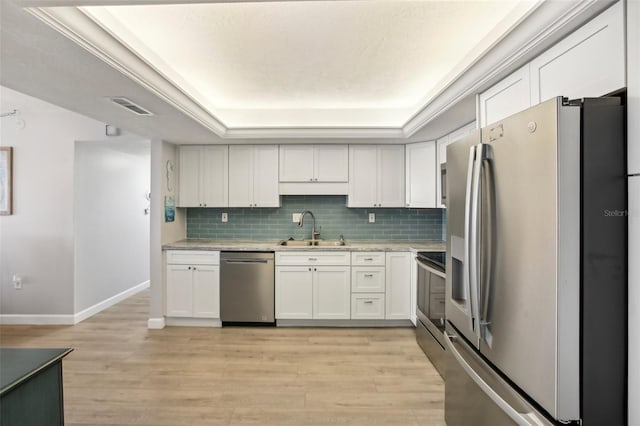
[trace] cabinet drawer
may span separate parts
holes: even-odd
[[[352,277],[351,278],[352,285],[351,290],[354,293],[371,293],[380,292],[384,293],[385,289],[385,267],[381,266],[375,267],[368,267],[363,266],[359,267],[352,267],[351,270]]]
[[[186,264],[191,265],[195,264],[200,265],[219,265],[220,253],[219,251],[196,250],[168,250],[166,253],[166,264]]]
[[[351,299],[351,319],[385,319],[385,298],[384,294],[374,293],[359,293],[357,294],[352,294]]]
[[[346,266],[350,265],[350,253],[345,251],[300,251],[276,252],[275,261],[276,265],[289,265],[293,266],[300,265],[325,265]]]
[[[385,252],[351,252],[351,262],[353,266],[361,266],[368,265],[385,266]]]

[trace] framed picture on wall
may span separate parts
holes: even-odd
[[[12,214],[12,147],[0,147],[0,215],[8,215]]]

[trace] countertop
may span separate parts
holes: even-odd
[[[346,246],[321,246],[317,247],[305,246],[282,246],[278,244],[281,240],[247,240],[225,239],[186,239],[163,245],[163,250],[191,250],[236,251],[321,251],[328,250],[333,251],[337,250],[344,251],[445,251],[445,242],[424,240],[413,241],[409,240],[346,240]]]

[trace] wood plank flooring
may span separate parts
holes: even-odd
[[[361,425],[436,426],[445,424],[443,408],[444,386],[440,377],[416,344],[414,329],[244,328],[214,328],[168,327],[162,330],[147,330],[149,294],[145,291],[74,326],[0,326],[0,344],[4,347],[72,347],[76,349],[63,361],[65,413],[66,425],[147,425],[151,426],[200,425]]]

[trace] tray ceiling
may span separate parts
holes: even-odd
[[[218,124],[216,133],[221,134],[233,129],[387,129],[399,131],[436,96],[516,25],[540,3],[536,1],[405,1],[401,0],[353,1],[328,1],[218,2],[212,3],[123,5],[79,7],[80,11],[210,115]],[[100,40],[96,38],[90,42],[99,48]]]

